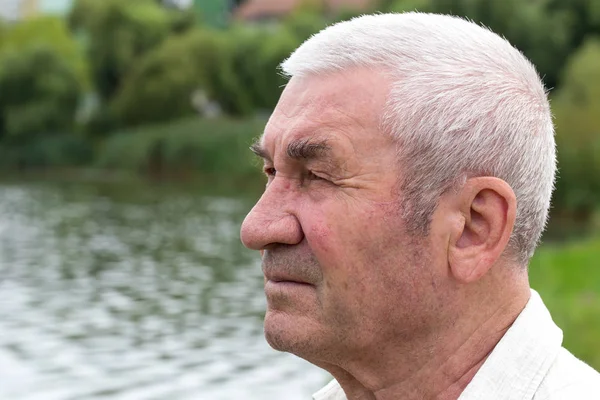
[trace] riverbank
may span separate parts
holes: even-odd
[[[49,171],[54,177],[66,172],[69,176],[91,174],[100,179],[120,178],[134,175],[166,180],[192,180],[199,176],[220,176],[240,180],[260,178],[261,173],[255,158],[248,148],[261,134],[266,121],[260,118],[235,119],[229,118],[205,119],[191,118],[160,125],[153,125],[118,131],[99,137],[80,135],[54,135],[44,136],[33,142],[4,144],[0,145],[0,169],[6,174],[28,174],[33,175]]]

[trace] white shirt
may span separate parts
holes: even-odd
[[[553,321],[549,312],[537,292],[532,290],[531,297],[524,309],[496,346],[479,370],[460,396],[458,400],[600,400],[600,374],[562,347],[563,332]],[[339,384],[334,380],[314,395],[314,400],[347,400],[345,395]]]

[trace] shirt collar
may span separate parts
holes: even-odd
[[[496,346],[459,398],[459,400],[493,399],[514,400],[531,400],[546,374],[557,356],[562,344],[562,331],[553,321],[550,314],[538,293],[532,289],[530,298],[526,306]],[[344,393],[338,382],[334,380],[312,396],[314,400],[346,400]]]
[[[343,390],[339,384],[336,380],[333,380],[324,387],[313,395],[313,400],[347,400],[347,399]]]
[[[492,352],[458,400],[490,399],[501,398],[505,400],[531,400],[561,349],[563,336],[562,331],[553,321],[550,314],[536,290],[531,290],[531,296],[526,306]]]

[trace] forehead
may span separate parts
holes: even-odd
[[[347,144],[355,144],[369,140],[370,135],[379,135],[379,124],[389,91],[389,82],[383,74],[365,69],[352,70],[316,76],[293,77],[286,87],[275,110],[268,123],[261,141],[263,146],[270,151],[284,147],[293,140],[314,138],[325,139],[333,146],[339,146],[341,142],[352,142]]]

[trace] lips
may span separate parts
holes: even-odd
[[[309,285],[309,283],[297,277],[292,276],[285,274],[269,273],[265,273],[265,276],[267,280],[275,283],[289,283],[304,284]]]
[[[290,283],[303,284],[310,285],[309,280],[301,277],[299,273],[292,273],[287,270],[288,268],[281,268],[281,266],[263,265],[263,273],[267,281],[270,281],[274,283]],[[301,271],[301,268],[289,268],[291,270],[296,271]]]

